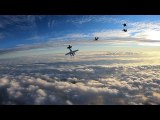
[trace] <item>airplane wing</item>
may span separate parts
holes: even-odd
[[[75,51],[71,51],[73,52],[77,52],[79,50],[73,50]]]
[[[80,50],[74,50],[74,51],[66,53],[65,55],[73,54],[74,53]]]
[[[69,52],[64,55],[69,55],[71,53]]]

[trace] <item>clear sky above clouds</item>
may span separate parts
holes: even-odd
[[[134,41],[138,42],[138,45],[155,46],[159,46],[160,38],[160,30],[159,26],[160,24],[159,15],[0,15],[0,48],[1,50],[10,48],[14,48],[18,46],[38,44],[41,44],[54,41],[59,42],[57,41],[78,40],[92,40],[96,36],[100,37],[101,40],[105,40],[106,43],[111,41],[117,43],[117,41],[122,42]],[[125,28],[121,25],[124,23],[127,23],[127,26],[128,32],[123,32],[122,29]]]

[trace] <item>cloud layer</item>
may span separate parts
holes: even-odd
[[[49,104],[58,105],[86,105],[103,104],[107,105],[128,104],[136,105],[147,104],[160,104],[160,75],[160,65],[127,66],[110,66],[88,65],[80,63],[42,63],[36,64],[23,64],[0,66],[0,104],[23,104],[28,105],[32,104],[36,105],[43,104],[51,105]]]

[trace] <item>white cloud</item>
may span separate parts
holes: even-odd
[[[130,35],[134,38],[141,38],[143,40],[147,40],[145,41],[150,40],[152,40],[150,41],[151,43],[153,39],[154,40],[160,40],[160,36],[159,35],[160,31],[159,24],[160,26],[160,21],[157,21],[153,22],[131,22],[127,25],[129,26],[128,31]]]
[[[151,22],[137,22],[127,21],[127,28],[128,30],[127,32],[123,32],[122,29],[106,30],[99,31],[90,33],[91,34],[80,33],[68,34],[59,38],[54,38],[57,39],[66,39],[68,38],[75,39],[79,38],[84,39],[86,38],[89,39],[93,38],[97,36],[101,38],[102,39],[108,39],[105,41],[107,42],[111,42],[107,40],[113,40],[114,43],[114,39],[116,39],[120,41],[128,41],[139,42],[146,41],[151,42],[156,40],[160,40],[160,35],[159,37],[160,29],[159,27],[160,23],[159,21]],[[110,17],[104,16],[89,16],[88,19],[92,20],[90,21],[105,22],[111,22],[117,24],[121,24],[126,21],[122,20],[120,20],[111,16]],[[87,16],[86,17],[87,19]]]
[[[68,34],[64,37],[69,38],[76,39],[77,38],[81,38],[82,39],[86,37],[88,37],[90,36],[85,34],[79,33],[75,34]]]
[[[117,43],[128,42],[132,42],[136,43],[147,42],[151,43],[154,42],[158,42],[160,41],[160,37],[159,35],[160,31],[159,24],[160,26],[160,21],[149,22],[143,21],[145,22],[134,22],[127,20],[126,21],[121,19],[117,19],[116,17],[112,16],[106,17],[108,16],[89,16],[88,19],[93,22],[110,22],[113,24],[121,24],[125,22],[127,22],[127,32],[123,32],[122,29],[122,28],[110,30],[106,29],[100,31],[94,32],[88,33],[90,34],[82,33],[66,34],[66,35],[56,38],[53,39],[70,39],[75,40],[90,39],[94,39],[94,37],[100,37],[100,40],[105,40],[106,44],[108,41],[108,43],[112,42],[113,44],[119,42]],[[151,44],[150,44],[151,46],[153,45]],[[137,44],[140,45],[142,44]],[[87,19],[87,16],[86,17]],[[77,20],[78,22],[78,19]],[[117,40],[119,41],[116,41]]]
[[[8,77],[4,77],[0,79],[0,86],[3,86],[8,85],[9,81],[7,78]]]
[[[72,17],[73,17],[75,16],[71,16],[70,15],[71,19],[67,20],[67,22],[70,22],[76,24],[83,24],[91,21],[92,20],[92,16],[85,15],[87,16],[84,15],[82,16],[78,16],[78,18],[72,18]]]
[[[71,18],[71,19],[66,21],[69,22],[76,24],[81,24],[89,22],[97,22],[106,23],[110,23],[121,24],[128,21],[129,20],[118,19],[116,15],[82,15],[84,16],[79,16],[76,18],[72,18],[74,16],[70,16]]]
[[[6,27],[8,25],[15,24],[16,26],[17,27],[21,29],[26,29],[35,27],[36,23],[35,24],[35,19],[36,17],[32,15],[5,15],[1,17],[5,20],[1,21],[1,22],[3,25],[3,27]]]
[[[160,46],[160,42],[153,43],[151,42],[139,42],[138,45],[147,46]]]
[[[8,74],[0,73],[0,87],[1,95],[0,93],[1,102],[0,104],[62,104],[73,105],[78,104],[132,104],[159,104],[160,81],[158,76],[160,74],[158,65],[150,66],[152,65],[138,66],[107,66],[77,65],[70,64],[57,66],[59,64],[48,64],[46,63],[42,66],[37,65],[32,68],[29,64],[25,65],[17,66],[12,72]],[[6,71],[6,69],[10,69],[11,66],[5,67],[0,66],[0,71]],[[68,68],[72,68],[70,71],[64,70]],[[46,69],[52,67],[56,69]],[[59,70],[59,68],[64,68],[63,70]]]
[[[159,33],[160,35],[160,30],[146,29],[144,31],[140,31],[136,33],[133,37],[144,39],[149,40],[160,40],[160,36]]]
[[[98,32],[93,33],[94,38],[96,36],[100,36],[98,37],[105,39],[103,38],[110,39],[121,38],[125,38],[131,36],[129,34],[124,32],[120,30],[108,30],[104,31]]]
[[[76,69],[76,71],[85,72],[89,72],[94,73],[94,70],[90,68],[80,68]]]

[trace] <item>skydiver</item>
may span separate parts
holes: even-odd
[[[127,29],[123,29],[122,31],[127,32]]]
[[[125,22],[124,24],[122,24],[124,27],[127,26]]]
[[[71,49],[73,47],[69,45],[67,48],[67,49]]]
[[[100,37],[95,37],[95,40],[98,40],[99,38]]]

